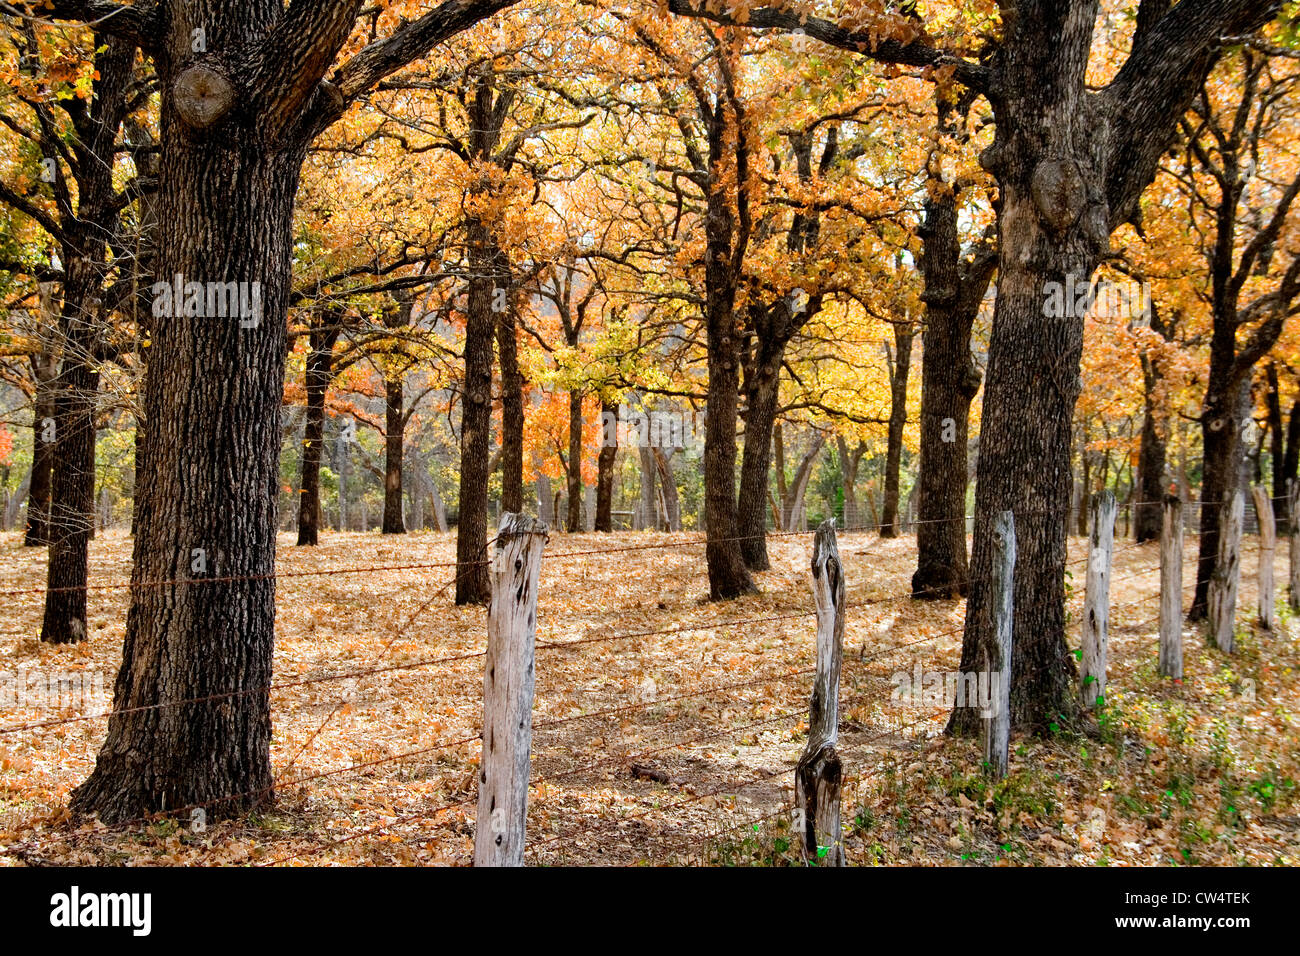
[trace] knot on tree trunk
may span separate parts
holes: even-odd
[[[220,71],[208,65],[194,65],[183,71],[175,82],[173,89],[176,108],[183,122],[191,128],[201,130],[210,127],[228,112],[234,101],[234,87]]]
[[[1078,167],[1072,160],[1050,159],[1039,162],[1033,173],[1031,187],[1033,199],[1043,221],[1056,233],[1062,233],[1076,222],[1087,204],[1087,189]]]

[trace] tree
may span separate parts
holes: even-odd
[[[1295,76],[1274,76],[1268,68],[1268,59],[1246,48],[1222,65],[1231,81],[1224,90],[1218,74],[1201,88],[1182,124],[1186,140],[1184,182],[1198,230],[1208,279],[1212,325],[1208,377],[1200,420],[1204,455],[1197,582],[1190,614],[1195,619],[1206,614],[1209,584],[1217,564],[1220,511],[1242,485],[1247,446],[1242,431],[1253,427],[1251,386],[1254,367],[1276,343],[1300,293],[1300,252],[1285,261],[1273,254],[1300,189],[1300,169],[1282,169],[1267,140],[1280,120],[1294,134],[1294,118],[1274,115],[1287,108],[1279,94],[1294,83]]]
[[[1090,88],[1088,70],[1100,3],[1025,2],[1002,19],[1000,37],[979,62],[935,39],[905,13],[850,30],[824,19],[768,7],[746,11],[748,26],[801,29],[811,37],[884,61],[926,68],[942,83],[953,82],[986,96],[994,110],[995,140],[980,156],[998,183],[999,282],[990,342],[977,479],[975,529],[961,669],[977,671],[995,659],[990,593],[994,520],[1005,509],[1016,513],[1017,550],[1011,704],[1016,725],[1041,729],[1072,709],[1073,664],[1065,641],[1064,576],[1066,519],[1070,497],[1070,436],[1082,347],[1083,314],[1053,315],[1044,307],[1051,290],[1088,285],[1115,229],[1137,216],[1139,196],[1152,179],[1183,115],[1215,61],[1222,36],[1247,34],[1273,17],[1281,5],[1240,0],[1142,0],[1135,23],[1131,51],[1106,84]],[[956,709],[950,729],[974,732],[979,722],[969,709]],[[670,0],[670,10],[726,20],[730,17]]]
[[[997,252],[987,233],[964,251],[959,228],[959,211],[963,196],[973,194],[974,179],[945,174],[932,159],[923,224],[918,231],[923,245],[918,263],[925,283],[921,295],[925,308],[922,336],[922,377],[919,462],[917,481],[917,569],[910,582],[914,598],[945,599],[969,593],[969,570],[966,549],[966,510],[970,408],[983,378],[971,355],[972,330],[996,267]],[[967,116],[973,96],[954,98],[936,90],[937,131],[966,146],[971,138]]]
[[[137,492],[142,496],[123,664],[115,688],[116,709],[95,769],[73,795],[71,808],[112,821],[203,802],[213,814],[235,813],[271,798],[269,687],[274,617],[275,507],[295,194],[307,146],[363,93],[440,41],[509,5],[509,0],[453,0],[403,21],[392,34],[372,37],[369,23],[357,23],[361,2],[295,2],[286,9],[253,2],[166,2],[128,6],[96,0],[55,0],[41,14],[78,22],[98,21],[102,33],[139,46],[153,57],[162,91],[158,221],[158,274],[203,288],[243,289],[249,306],[239,317],[215,321],[183,308],[161,308],[153,333],[144,404],[149,431],[149,464]],[[325,77],[356,25],[359,38],[328,81]]]
[[[894,342],[892,351],[887,351],[891,398],[888,431],[883,513],[880,530],[881,537],[891,538],[898,536],[899,476],[903,446],[903,432],[907,419],[907,390],[915,328],[899,323],[894,325]]]
[[[309,346],[305,372],[306,416],[303,435],[299,486],[300,498],[297,545],[302,546],[317,546],[321,518],[320,495],[320,471],[323,448],[327,390],[332,377],[335,345],[343,329],[343,312],[335,307],[312,310],[307,333]]]
[[[40,179],[49,183],[53,207],[0,183],[0,201],[35,221],[56,243],[61,272],[57,343],[58,366],[47,392],[38,383],[37,400],[49,414],[38,417],[39,441],[47,447],[36,454],[37,522],[31,537],[48,539],[47,592],[40,640],[53,643],[75,643],[87,637],[86,590],[89,539],[93,531],[95,424],[99,386],[99,363],[104,357],[109,306],[110,247],[116,247],[120,210],[133,200],[130,190],[119,193],[114,182],[118,135],[139,91],[133,88],[136,46],[130,39],[91,30],[91,55],[85,71],[70,84],[60,80],[61,66],[46,84],[36,78],[42,62],[41,42],[31,22],[15,34],[24,74],[14,92],[30,111],[33,126],[15,119],[9,126],[39,149]],[[57,60],[76,51],[77,43],[68,39],[65,50],[45,51]],[[45,479],[49,468],[47,508]]]

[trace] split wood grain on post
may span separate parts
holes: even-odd
[[[474,854],[474,866],[523,866],[524,857],[535,678],[535,651],[537,594],[541,557],[548,529],[544,523],[514,512],[502,515],[490,572],[491,592],[484,678],[482,747]]]
[[[822,522],[816,532],[811,566],[817,617],[816,644],[816,669],[811,697],[808,738],[796,769],[796,822],[802,819],[800,846],[801,857],[806,861],[817,861],[822,847],[827,851],[821,861],[826,865],[843,866],[845,862],[840,812],[842,764],[836,749],[838,737],[838,700],[845,612],[845,585],[835,532],[834,518]]]

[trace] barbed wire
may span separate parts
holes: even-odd
[[[466,745],[480,739],[479,735],[461,737],[393,755],[287,779],[286,774],[317,738],[328,722],[341,709],[341,705],[335,707],[276,776],[274,783],[268,788],[229,795],[189,806],[159,812],[114,826],[128,826],[161,818],[168,818],[187,811],[219,805],[227,801],[264,796],[265,792],[301,786],[310,781],[409,759],[415,756]],[[689,699],[735,691],[751,687],[785,684],[813,672],[814,668],[800,668],[780,674],[764,676],[726,684],[716,684],[694,691],[625,704],[587,713],[540,721],[533,726],[539,732],[578,721],[619,715]],[[538,641],[537,651],[559,650],[596,643],[693,632],[801,619],[817,615],[815,610],[676,626],[670,628],[650,629],[557,642]],[[539,777],[535,782],[539,784],[564,778],[611,762],[626,761],[682,747],[721,736],[738,734],[754,728],[801,716],[802,711],[794,711],[736,727],[713,730],[691,738],[640,751],[630,756],[626,753],[611,756],[601,761],[557,774]],[[342,673],[273,683],[266,690],[306,685],[369,676],[374,674],[483,657],[483,652],[469,652],[416,661],[364,668]],[[225,698],[238,694],[256,692],[258,688],[181,701],[166,702],[97,715],[87,715],[2,728],[0,732],[11,732],[134,711]],[[458,581],[459,577],[435,592],[411,614],[380,650],[380,658],[416,619],[439,597]],[[857,658],[858,662],[963,632],[964,627],[930,635],[915,641],[878,648],[869,657],[865,655],[865,646]],[[845,609],[876,606],[890,601],[907,599],[914,596],[910,592],[878,597],[856,602],[846,602]],[[425,809],[411,815],[408,819],[425,819],[449,809],[472,802],[473,796],[429,810]],[[678,805],[737,788],[734,784],[658,809],[669,810]],[[1159,571],[1159,567],[1133,571],[1124,578],[1113,579],[1110,583]],[[1112,612],[1151,600],[1147,597],[1109,607]],[[867,695],[859,695],[843,703],[846,708],[852,706],[852,702],[871,699],[878,695],[877,691]],[[327,844],[322,849],[365,836],[364,831]],[[294,858],[312,850],[293,854],[261,865],[269,865]],[[364,570],[360,569],[330,569],[308,573],[316,574]],[[774,772],[767,777],[737,785],[741,787],[751,786],[775,776]],[[485,561],[455,563],[455,566],[481,566]],[[1141,623],[1114,626],[1128,628],[1145,626]],[[881,733],[878,738],[898,731],[891,728]],[[378,828],[396,825],[393,820],[388,820]],[[853,657],[845,655],[845,665],[853,663]],[[1194,582],[1183,587],[1183,591],[1196,586]],[[685,543],[669,542],[668,546],[681,546]],[[1140,546],[1134,545],[1119,551],[1130,550]],[[343,700],[350,700],[356,689]],[[808,532],[789,532],[789,536]],[[554,840],[537,845],[543,847]],[[453,563],[438,563],[447,567]]]

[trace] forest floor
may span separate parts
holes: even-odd
[[[1300,622],[1284,612],[1273,635],[1248,626],[1255,600],[1256,538],[1246,544],[1236,655],[1208,647],[1199,629],[1186,631],[1184,681],[1156,676],[1157,546],[1117,542],[1112,590],[1109,687],[1101,716],[1041,739],[1013,739],[1010,777],[998,784],[984,781],[977,742],[941,736],[948,709],[899,698],[896,675],[958,668],[963,603],[910,601],[906,596],[915,557],[914,539],[853,532],[839,537],[848,592],[839,748],[846,776],[844,817],[849,864],[1300,864]],[[67,818],[68,794],[90,772],[108,720],[103,715],[50,724],[107,709],[107,696],[58,709],[20,706],[0,694],[0,864],[464,865],[472,859],[485,610],[452,606],[449,568],[399,568],[454,561],[454,534],[325,534],[320,548],[302,549],[280,535],[272,754],[278,780],[274,807],[199,827],[184,815],[113,828]],[[553,535],[542,564],[528,861],[532,864],[798,864],[789,837],[794,765],[804,744],[814,650],[809,535],[771,538],[772,570],[758,576],[763,594],[716,606],[705,601],[701,536],[628,534]],[[80,671],[111,686],[121,655],[128,591],[112,586],[90,591],[90,640],[72,647],[40,644],[41,593],[7,596],[0,614],[0,677]],[[44,585],[44,552],[0,534],[0,591]],[[130,538],[110,530],[91,543],[91,585],[119,585],[130,579]],[[1086,540],[1071,537],[1070,643],[1077,648]],[[1194,568],[1195,536],[1187,536],[1185,568]],[[1277,579],[1285,583],[1287,560],[1280,548]],[[368,676],[318,680],[373,669]]]

